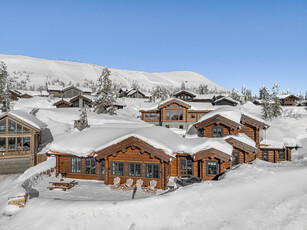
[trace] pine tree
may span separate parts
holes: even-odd
[[[271,96],[266,86],[263,86],[260,91],[261,91],[262,99],[263,102],[262,107],[262,111],[263,115],[262,115],[264,119],[271,119],[273,115],[272,112],[272,107],[270,102],[271,100]]]
[[[170,97],[171,93],[170,92],[167,88],[159,86],[156,86],[156,87],[152,93],[152,100],[155,102],[157,99],[164,100]]]
[[[280,87],[276,81],[275,82],[272,89],[272,97],[274,104],[273,102],[272,109],[272,115],[273,117],[277,117],[281,115],[281,112],[282,110],[279,97]]]
[[[200,84],[202,85],[199,85],[197,92],[199,94],[208,94],[209,91],[208,86],[209,85]]]
[[[240,101],[240,97],[238,93],[237,89],[233,88],[230,95],[231,98],[237,101]]]
[[[102,71],[102,73],[99,78],[97,84],[97,98],[94,102],[93,104],[94,110],[98,113],[105,113],[114,114],[115,109],[114,105],[116,101],[116,88],[109,77],[110,76],[110,72],[106,66]]]
[[[185,90],[186,88],[185,83],[183,81],[180,88],[182,89],[180,90]]]
[[[0,62],[0,97],[1,103],[3,99],[4,101],[5,88],[6,90],[7,79],[9,75],[7,71],[7,67],[5,63],[1,61]]]

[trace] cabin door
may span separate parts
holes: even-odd
[[[105,160],[104,159],[100,161],[99,174],[99,179],[101,180],[105,180]]]

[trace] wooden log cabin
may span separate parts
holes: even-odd
[[[256,158],[274,163],[285,160],[291,161],[291,150],[298,147],[294,144],[290,146],[283,142],[282,137],[278,140],[273,141],[274,143],[278,142],[279,145],[270,144],[270,137],[264,140],[261,139],[261,133],[269,128],[269,125],[263,120],[239,110],[232,108],[221,108],[207,114],[201,118],[202,119],[193,125],[195,127],[199,136],[210,138],[225,138],[226,141],[233,146],[234,163],[246,163],[250,162]],[[268,144],[263,144],[264,142]]]
[[[280,104],[283,106],[296,106],[299,102],[299,97],[296,96],[292,94],[287,94],[289,95],[280,95],[278,96],[280,101]]]
[[[25,171],[28,168],[36,164],[38,159],[37,154],[39,144],[42,130],[46,127],[42,122],[32,115],[23,111],[14,110],[16,111],[5,112],[0,115],[0,174],[21,173]]]
[[[213,104],[186,102],[180,99],[174,98],[170,98],[155,105],[155,106],[148,108],[142,108],[140,111],[141,115],[141,119],[147,122],[160,126],[171,128],[187,129],[191,125],[198,121],[201,117],[214,109],[212,105]]]
[[[92,90],[90,88],[86,88],[74,86],[73,85],[65,87],[49,85],[47,88],[47,93],[48,91],[49,95],[53,95],[55,97],[66,98],[70,98],[74,97],[78,95],[86,95],[90,96],[92,94]]]
[[[106,184],[112,184],[115,177],[120,177],[122,185],[129,178],[133,178],[134,182],[139,179],[143,180],[144,186],[148,186],[150,181],[154,179],[157,181],[157,188],[166,189],[169,177],[177,177],[196,176],[204,180],[210,180],[222,173],[232,165],[232,146],[223,140],[219,140],[202,138],[184,138],[163,127],[129,128],[121,128],[102,127],[86,129],[78,133],[74,133],[55,141],[50,147],[49,155],[55,155],[57,160],[57,175],[62,174],[69,178],[101,180]]]

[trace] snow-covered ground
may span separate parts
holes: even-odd
[[[307,225],[307,142],[307,111],[303,108],[296,108],[286,107],[283,116],[268,122],[272,133],[286,140],[295,140],[302,146],[297,151],[293,150],[292,161],[273,164],[257,160],[250,164],[244,164],[229,172],[219,181],[209,181],[179,189],[168,194],[151,196],[141,199],[131,200],[131,192],[114,191],[97,181],[80,180],[77,186],[66,192],[47,189],[49,182],[56,178],[43,175],[35,182],[34,186],[40,193],[39,198],[34,198],[29,201],[25,208],[11,216],[7,216],[7,198],[20,188],[22,182],[30,176],[50,165],[51,161],[43,167],[36,166],[23,175],[0,175],[0,229],[126,229],[222,229],[226,230],[255,229],[282,229],[305,230]],[[29,111],[40,106],[37,117],[47,124],[52,138],[46,138],[45,143],[66,132],[73,132],[73,120],[78,119],[79,110],[74,108],[64,109],[54,109],[47,98],[32,98],[18,101],[14,106],[20,109]],[[128,106],[123,110],[119,110],[117,116],[101,115],[88,111],[88,118],[91,126],[98,126],[109,123],[136,126],[144,126],[148,125],[139,119],[138,109],[147,105],[143,100],[124,100]],[[261,107],[248,103],[241,107],[241,109],[256,116],[261,117]]]

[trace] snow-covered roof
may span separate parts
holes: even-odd
[[[240,124],[242,116],[243,115],[252,118],[252,119],[264,124],[267,125],[265,121],[264,120],[260,118],[245,112],[237,108],[231,107],[227,107],[223,106],[206,114],[200,118],[198,122],[196,124],[206,120],[217,115],[219,115],[232,121],[238,124]]]
[[[181,93],[186,93],[191,95],[196,96],[197,94],[188,90],[181,89],[183,90],[180,90],[175,93],[174,92],[174,96],[179,95]]]
[[[283,149],[286,147],[293,147],[297,146],[297,142],[298,143],[295,136],[293,136],[289,133],[282,132],[282,131],[279,127],[271,126],[271,127],[262,133],[262,141],[260,142],[261,148],[262,149]]]
[[[222,97],[214,101],[215,103],[218,102],[225,100],[230,101],[234,103],[239,104],[239,102],[235,100],[230,97]]]
[[[213,99],[213,97],[223,96],[223,97],[228,95],[226,94],[197,94],[195,98],[193,99],[196,100],[209,100]]]
[[[256,145],[255,141],[254,141],[245,134],[243,133],[239,133],[236,135],[230,135],[223,138],[226,140],[230,138],[236,139],[237,140],[241,142],[254,148],[257,148]]]
[[[17,118],[18,119],[22,120],[23,122],[27,123],[32,126],[40,130],[45,128],[46,126],[46,125],[33,115],[24,111],[18,110],[11,110],[13,111],[6,112],[1,114],[0,117],[7,115],[7,114]]]
[[[126,139],[130,137],[135,137],[140,139],[158,149],[162,149],[168,155],[172,156],[176,153],[181,153],[194,154],[200,151],[212,148],[216,149],[230,156],[232,155],[233,147],[222,139],[202,138],[198,137],[192,138],[184,138],[168,129],[163,127],[154,126],[137,128],[127,127],[117,127],[103,126],[99,127],[86,129],[81,132],[77,131],[56,138],[50,146],[51,151],[56,152],[67,153],[79,156],[88,156],[89,154],[97,152]]]
[[[129,96],[137,92],[139,92],[145,96],[146,97],[151,97],[152,96],[151,93],[142,91],[138,89],[131,89],[129,90],[128,91],[127,96]]]
[[[62,86],[52,85],[48,85],[48,91],[64,91],[72,87],[73,87],[80,90],[80,91],[85,92],[92,93],[92,89],[91,88],[79,87],[71,85],[69,86],[64,87]]]
[[[279,100],[280,99],[284,99],[291,96],[298,98],[298,97],[292,94],[288,94],[286,95],[278,95]]]

